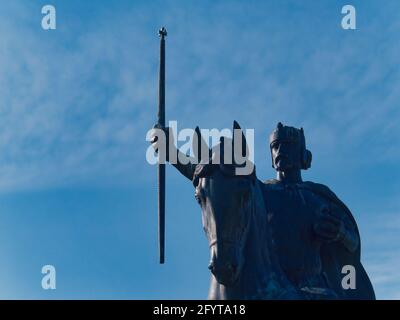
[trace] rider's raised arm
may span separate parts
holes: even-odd
[[[170,163],[176,168],[177,168],[180,173],[187,178],[192,181],[194,172],[196,167],[196,165],[193,158],[184,154],[178,150],[177,151],[177,159],[174,163]],[[186,159],[183,161],[181,160]]]
[[[184,176],[190,180],[192,180],[193,175],[196,165],[195,159],[185,154],[178,150],[176,144],[169,145],[168,141],[169,142],[174,141],[173,137],[173,133],[171,129],[167,127],[162,127],[156,124],[151,132],[151,136],[150,141],[152,146],[157,153],[160,149],[164,151],[166,155],[165,160],[169,162]],[[162,133],[164,135],[162,139],[160,138]]]

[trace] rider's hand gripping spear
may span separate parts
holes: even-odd
[[[165,163],[159,163],[158,166],[158,225],[159,247],[159,258],[160,264],[164,264],[165,246]],[[167,35],[167,30],[163,27],[159,30],[160,42],[160,58],[159,81],[159,93],[158,116],[158,125],[164,128],[165,126],[165,38]],[[159,159],[163,159],[162,158],[159,153]]]

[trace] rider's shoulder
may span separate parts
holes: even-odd
[[[338,199],[338,198],[334,192],[327,186],[323,184],[309,181],[303,181],[305,182],[297,183],[296,186],[297,187],[301,189],[305,189],[314,193],[316,193],[331,199],[334,200]],[[263,181],[264,188],[271,189],[278,189],[283,187],[282,182],[276,179],[270,179]]]
[[[306,181],[301,184],[302,188],[304,188],[316,194],[325,199],[334,203],[335,203],[341,207],[343,207],[346,211],[350,211],[347,207],[333,191],[327,186],[323,184],[309,181]]]
[[[327,186],[323,184],[309,181],[303,181],[305,182],[301,183],[301,187],[308,189],[316,193],[319,193],[326,196],[330,198],[337,198],[336,194]]]

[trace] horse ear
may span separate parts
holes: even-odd
[[[241,128],[239,124],[235,119],[233,122],[233,128],[234,130],[237,129],[241,130]]]
[[[241,149],[242,156],[245,157],[248,153],[247,146],[247,142],[244,134],[243,131],[240,126],[238,122],[234,120],[233,125],[233,138],[232,143],[234,143],[235,139],[235,131],[236,133],[239,129],[242,137],[241,142],[242,142]]]
[[[209,155],[209,151],[207,143],[206,143],[201,134],[200,130],[198,126],[196,126],[193,136],[192,143],[192,147],[195,158],[196,159],[199,164],[202,160],[202,149],[204,153],[204,155]],[[206,154],[204,150],[208,150]],[[204,160],[209,160],[207,159],[203,159]]]

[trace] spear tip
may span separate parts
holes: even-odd
[[[167,36],[167,31],[165,27],[161,27],[163,28],[160,28],[158,33],[160,37],[165,38],[163,37]]]

